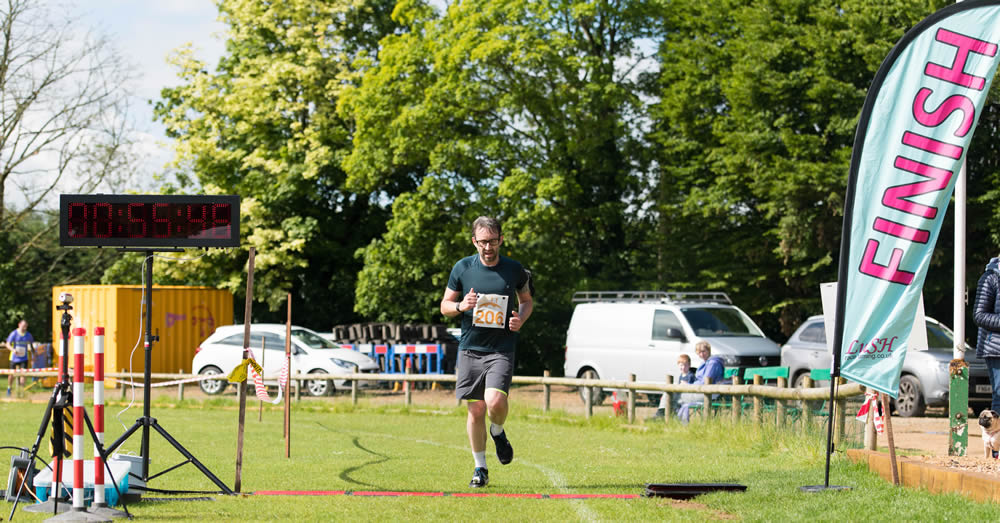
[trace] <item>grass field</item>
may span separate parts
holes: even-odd
[[[749,521],[847,520],[854,521],[919,520],[1000,521],[1000,506],[974,503],[956,495],[937,495],[893,486],[838,455],[833,458],[831,484],[854,487],[849,492],[801,493],[799,486],[823,484],[824,462],[822,434],[800,435],[720,421],[627,428],[622,420],[600,416],[588,421],[560,412],[543,415],[539,410],[515,403],[506,428],[516,451],[513,464],[500,466],[489,444],[490,484],[484,492],[531,494],[640,494],[646,483],[731,482],[748,485],[746,493],[718,493],[698,497],[695,503],[679,503],[663,498],[581,500],[441,497],[281,496],[212,496],[214,501],[152,501],[166,496],[151,494],[128,508],[140,519],[180,521],[292,520],[299,521],[360,520],[646,520],[697,521],[734,518]],[[347,399],[302,402],[293,409],[291,459],[284,458],[281,409],[265,410],[262,423],[257,420],[257,401],[248,402],[242,492],[269,490],[308,490],[466,492],[473,466],[464,431],[464,408],[351,405]],[[229,399],[185,402],[177,406],[159,402],[152,407],[152,416],[229,486],[233,486],[237,424],[235,401]],[[0,445],[31,446],[45,405],[8,402],[0,404]],[[189,464],[152,481],[149,486],[164,489],[212,490],[214,485]],[[152,435],[151,472],[156,473],[183,459],[156,433]],[[122,407],[108,407],[107,440],[112,441],[124,430],[114,416]],[[40,521],[50,516],[18,511],[14,521]],[[138,405],[121,417],[128,426],[142,413]],[[122,449],[138,454],[139,437],[134,435]],[[0,454],[6,467],[10,450]]]

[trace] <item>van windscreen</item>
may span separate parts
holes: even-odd
[[[763,333],[744,315],[734,308],[710,308],[689,307],[680,309],[697,336],[706,337],[764,337]]]

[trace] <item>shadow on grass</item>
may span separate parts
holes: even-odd
[[[366,467],[382,464],[390,460],[391,457],[381,454],[365,447],[360,443],[359,438],[355,436],[351,440],[353,445],[360,450],[378,458],[343,470],[342,470],[338,476],[342,480],[348,483],[378,489],[383,488],[376,485],[356,480],[351,478],[352,474]],[[316,423],[321,427],[331,432],[340,432],[321,423]]]

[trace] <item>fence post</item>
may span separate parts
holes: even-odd
[[[754,419],[753,422],[756,426],[762,424],[762,398],[755,394],[753,398]],[[763,384],[763,377],[759,374],[755,374],[753,377],[753,383],[755,386]]]
[[[801,402],[803,426],[803,430],[808,430],[811,423],[812,413],[808,400],[803,399]],[[813,379],[808,375],[803,378],[803,388],[813,388]]]
[[[120,386],[121,392],[121,396],[120,398],[123,402],[126,398],[126,387],[125,382],[124,384],[122,380],[125,378],[119,378],[119,380],[118,385]],[[126,372],[126,369],[121,369],[121,375],[124,376]]]
[[[295,402],[299,402],[301,398],[300,394],[301,384],[301,380],[297,378],[295,380]]]
[[[592,399],[592,389],[588,384],[584,388],[585,413],[585,417],[588,421],[592,416],[593,412]]]
[[[543,383],[543,412],[548,413],[550,409],[551,390],[551,386],[547,383]],[[550,370],[543,370],[543,378],[550,378]]]
[[[664,419],[665,425],[670,418],[672,414],[672,406],[673,394],[670,392],[664,392],[664,406],[665,404],[664,413]],[[674,377],[668,373],[665,380],[666,384],[670,385],[674,383]]]
[[[178,402],[182,402],[184,399],[184,383],[182,380],[178,385]],[[183,369],[178,370],[178,374],[183,374]]]
[[[864,448],[867,450],[877,450],[877,434],[874,422],[874,415],[877,409],[880,405],[880,401],[876,399],[874,408],[870,408],[867,415],[865,427],[864,442]]]
[[[412,394],[411,389],[412,389],[410,381],[404,381],[403,385],[404,391],[405,405],[408,406],[412,405]],[[407,358],[405,368],[405,374],[408,375],[412,374],[411,358]]]
[[[358,389],[359,385],[358,383],[358,379],[353,379],[351,385],[351,397],[352,405],[357,405],[358,401]],[[359,365],[355,363],[354,374],[360,374]]]
[[[734,423],[738,423],[741,416],[742,406],[742,397],[735,394],[731,397],[732,407],[732,417]],[[741,385],[741,378],[738,373],[733,376],[732,380],[734,385]]]
[[[630,388],[627,393],[628,403],[628,423],[634,423],[635,419],[636,403],[636,394],[635,390]],[[636,379],[636,374],[629,374],[628,381],[632,384],[634,384]]]
[[[776,402],[776,424],[779,428],[784,425],[786,412],[785,404],[785,400],[777,399]],[[779,377],[777,380],[777,387],[782,388],[788,388],[787,378]]]
[[[703,396],[703,401],[702,418],[707,421],[709,418],[709,412],[711,409],[711,404],[712,400],[711,395],[712,394],[706,393]],[[704,377],[704,385],[712,385],[712,380],[708,377]]]
[[[846,398],[840,398],[835,401],[836,407],[836,421],[834,442],[835,448],[840,448],[844,438],[845,433],[846,415]],[[846,378],[838,377],[838,385],[845,385],[847,382]]]

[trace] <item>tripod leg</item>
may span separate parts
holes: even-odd
[[[88,414],[84,411],[84,418],[85,422],[98,453],[101,459],[103,467],[110,478],[126,516],[131,520],[132,517],[128,510],[125,500],[125,496],[121,491],[111,469],[107,466],[108,460],[108,454],[103,447],[103,445],[98,438],[91,420]],[[96,484],[96,473],[95,476],[95,491],[97,487]]]
[[[141,419],[135,422],[131,427],[114,442],[105,449],[108,454],[112,453],[120,446],[136,431],[143,426],[143,420]],[[145,482],[146,478],[139,478]]]
[[[186,449],[177,441],[164,429],[154,420],[151,424],[154,429],[158,432],[179,452],[186,458],[192,462],[203,474],[211,480],[221,489],[224,494],[231,495],[235,495],[235,493],[202,464],[197,458]]]
[[[58,386],[54,389],[47,405],[34,443],[31,449],[27,471],[33,470],[40,446],[48,427],[60,390]],[[8,519],[11,521],[19,503],[26,481],[23,481],[14,500],[14,504]]]

